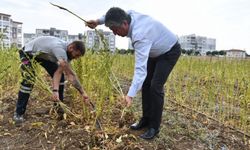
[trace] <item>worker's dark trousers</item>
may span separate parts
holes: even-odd
[[[171,50],[160,56],[155,58],[150,58],[148,59],[147,68],[147,76],[143,84],[142,89],[142,104],[143,114],[142,119],[148,123],[150,128],[154,128],[154,129],[158,130],[160,126],[162,115],[164,100],[164,85],[168,77],[176,63],[181,53],[181,51],[180,44],[176,43],[171,49]]]
[[[20,115],[24,114],[26,110],[26,108],[30,94],[32,90],[35,83],[36,73],[35,68],[35,64],[39,63],[42,67],[43,66],[50,76],[53,77],[54,74],[58,67],[59,66],[55,63],[44,59],[35,58],[31,55],[20,50],[19,52],[21,61],[22,62],[21,67],[21,71],[22,79],[18,95],[18,98],[16,106],[16,113]],[[64,84],[64,75],[62,75],[59,88],[59,97],[61,101],[63,100]]]

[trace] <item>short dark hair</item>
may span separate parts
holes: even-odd
[[[85,53],[85,46],[83,42],[81,41],[73,41],[71,44],[75,47],[73,48],[79,51],[80,51],[81,55],[83,56]]]
[[[105,26],[109,27],[116,26],[121,26],[124,20],[127,20],[130,25],[131,19],[130,15],[129,15],[122,9],[118,7],[113,7],[111,8],[110,8],[107,12],[105,16]]]

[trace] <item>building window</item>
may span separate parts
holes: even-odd
[[[3,16],[3,20],[5,21],[9,21],[9,17]]]

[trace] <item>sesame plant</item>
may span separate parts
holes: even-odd
[[[88,94],[91,98],[92,101],[95,101],[96,105],[95,109],[96,119],[102,114],[108,111],[108,115],[112,113],[111,108],[114,103],[114,98],[113,87],[119,94],[123,95],[120,85],[114,74],[112,72],[113,56],[109,51],[109,47],[105,38],[103,34],[96,29],[94,30],[98,36],[99,40],[98,44],[93,47],[86,55],[88,55],[86,59],[81,60],[74,65],[77,71],[76,72],[80,78],[80,81],[82,81]],[[66,11],[75,16],[81,20],[85,23],[87,23],[86,20],[64,7],[51,3],[50,4],[58,8]],[[103,110],[105,105],[109,108],[105,108],[105,112]],[[85,108],[83,112],[88,115]]]
[[[80,79],[89,96],[91,101],[95,104],[96,119],[101,116],[105,116],[106,122],[104,123],[108,124],[110,120],[110,115],[112,114],[112,110],[115,104],[115,100],[116,100],[123,96],[123,92],[121,88],[120,84],[116,76],[112,70],[113,63],[116,56],[109,51],[108,45],[103,35],[97,30],[95,30],[100,39],[99,40],[101,45],[88,50],[85,56],[78,61],[72,65],[76,68],[76,72]],[[100,49],[94,49],[98,47]]]
[[[18,81],[19,74],[19,70],[17,69],[19,66],[19,64],[17,58],[17,50],[14,48],[5,48],[1,50],[0,51],[0,59],[1,57],[0,64],[1,62],[0,69],[0,98],[7,97],[8,97],[11,91],[15,91],[17,88],[16,84]],[[8,92],[5,91],[10,91]]]
[[[197,119],[197,114],[201,114],[222,124],[245,134],[250,134],[250,117],[249,119],[250,111],[250,77],[250,61],[247,59],[234,59],[211,57],[181,57],[169,77],[165,85],[166,95],[165,102],[166,100],[166,105],[171,105],[171,103],[178,104],[179,108],[183,110],[183,107],[192,109],[193,114],[188,114]],[[132,55],[118,55],[115,59],[116,64],[112,66],[115,73],[119,78],[121,83],[125,79],[131,80],[133,72],[134,59]]]
[[[166,94],[165,101],[165,109],[167,106],[167,113],[171,113],[168,108],[173,108],[185,116],[189,116],[188,120],[191,122],[196,121],[200,123],[195,127],[198,128],[202,125],[208,126],[210,122],[198,120],[200,115],[204,116],[210,120],[216,121],[220,125],[230,128],[248,137],[250,129],[249,122],[250,111],[249,71],[250,61],[247,59],[234,59],[211,57],[189,57],[181,56],[169,77],[165,87]],[[91,137],[92,148],[97,145],[105,145],[105,142],[115,141],[117,145],[126,135],[115,136],[126,128],[118,129],[116,128],[120,119],[126,116],[126,110],[121,104],[123,95],[127,92],[131,82],[134,70],[134,56],[130,54],[123,55],[111,53],[101,49],[88,49],[86,55],[79,59],[72,61],[72,66],[89,97],[91,102],[95,105],[94,109],[84,104],[77,91],[67,81],[65,87],[65,101],[59,104],[66,112],[63,122],[54,119],[54,113],[46,114],[49,123],[36,122],[36,119],[41,121],[44,117],[34,115],[36,108],[31,107],[27,117],[35,117],[29,119],[25,125],[32,129],[36,128],[40,130],[46,126],[49,126],[49,130],[42,130],[42,138],[49,138],[52,131],[58,132],[57,128],[61,130],[60,124],[66,122],[67,126],[64,128],[69,128],[75,131],[83,131],[89,133],[87,137]],[[21,76],[19,71],[20,63],[17,49],[4,49],[0,51],[0,78],[0,105],[2,109],[11,100],[11,106],[15,104]],[[50,78],[41,66],[33,62],[36,69],[35,86],[31,95],[31,101],[41,104],[46,104],[46,106],[53,106]],[[187,132],[195,138],[198,136],[193,133],[191,129],[193,125],[187,124],[187,128],[181,128],[173,124],[175,130],[166,129],[171,133],[177,134]],[[213,147],[213,141],[209,140],[220,136],[211,133],[211,137],[205,134],[201,139],[207,139]],[[99,120],[102,132],[88,127],[94,127]],[[172,140],[168,133],[164,138]],[[170,114],[171,120],[178,116]],[[127,119],[133,118],[131,113]],[[208,130],[206,127],[200,130]],[[133,111],[133,115],[138,112]],[[139,96],[134,99],[140,99]],[[131,124],[127,122],[126,126]],[[169,127],[164,125],[163,128]],[[112,149],[113,145],[108,148]],[[182,125],[186,124],[183,121]],[[201,132],[200,136],[204,135]]]
[[[181,57],[174,70],[170,76],[166,85],[167,95],[167,100],[172,101],[186,107],[194,109],[195,111],[214,119],[223,124],[249,134],[250,129],[249,118],[250,111],[249,107],[250,103],[250,91],[249,87],[250,79],[250,71],[249,69],[250,61],[246,59],[235,59],[219,58],[189,57]]]

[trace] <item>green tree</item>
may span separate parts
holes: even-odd
[[[186,54],[188,52],[184,49],[181,49],[182,54]]]
[[[218,51],[212,51],[212,55],[214,56],[219,54]]]
[[[213,52],[210,51],[206,52],[206,55],[212,55],[212,53]]]
[[[226,52],[223,50],[222,50],[217,53],[220,55],[226,55]]]

